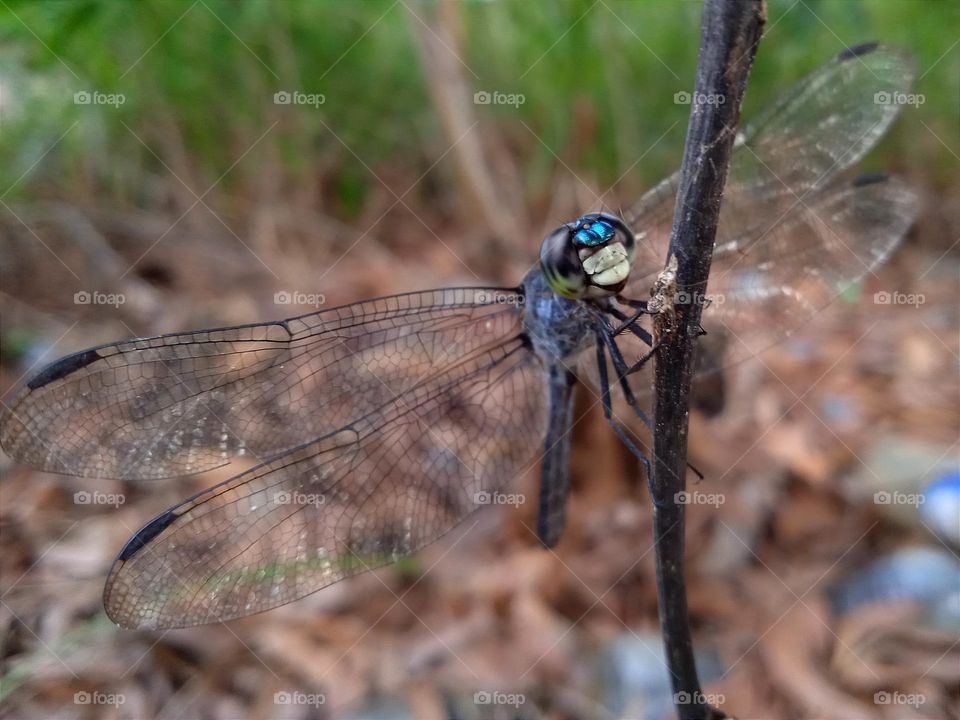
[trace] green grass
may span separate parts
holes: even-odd
[[[258,194],[258,163],[232,163],[276,121],[258,151],[277,159],[281,189],[292,192],[306,182],[322,187],[334,213],[348,218],[360,213],[376,180],[368,170],[387,165],[411,169],[411,182],[445,151],[415,44],[412,18],[402,5],[384,0],[301,2],[203,0],[199,2],[7,2],[0,7],[0,40],[5,48],[0,101],[0,192],[9,198],[47,196],[118,205],[157,205],[156,182],[178,185],[170,170],[201,191],[227,172],[217,191],[250,199]],[[679,163],[688,108],[673,102],[674,92],[692,88],[698,42],[700,3],[665,0],[530,2],[461,2],[463,74],[472,88],[524,94],[526,102],[518,107],[471,105],[486,132],[496,133],[516,157],[530,197],[549,195],[559,161],[607,186],[646,153],[625,179],[628,188],[647,187]],[[933,134],[957,151],[956,133],[960,47],[954,46],[959,9],[954,3],[918,0],[831,0],[801,4],[780,0],[770,3],[767,35],[759,51],[746,102],[745,117],[844,46],[871,39],[910,47],[919,58],[926,104],[902,121],[872,162],[926,175],[933,186],[949,183],[956,163]],[[324,94],[326,102],[318,108],[276,106],[272,95],[280,89]],[[123,93],[126,101],[119,107],[74,105],[73,92]],[[410,2],[417,15],[428,16],[430,4]]]

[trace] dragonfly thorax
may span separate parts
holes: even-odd
[[[574,363],[577,356],[589,346],[594,320],[594,316],[587,303],[567,298],[554,291],[543,273],[537,269],[531,269],[523,280],[524,305],[523,330],[535,352],[549,365],[561,362]]]
[[[544,275],[553,291],[570,299],[597,299],[611,296],[621,291],[627,282],[635,249],[635,236],[620,218],[608,213],[590,213],[558,228],[549,234],[542,243],[540,253],[540,264]]]

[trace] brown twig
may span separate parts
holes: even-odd
[[[658,284],[665,308],[655,318],[654,327],[657,340],[654,411],[654,459],[649,488],[653,499],[660,617],[678,717],[687,720],[726,717],[707,704],[697,675],[688,616],[684,571],[684,507],[677,496],[685,489],[689,400],[695,342],[700,332],[701,303],[707,283],[722,196],[746,83],[765,18],[763,0],[706,0],[703,12],[695,94],[693,98],[670,245],[668,265]]]

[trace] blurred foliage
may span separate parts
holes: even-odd
[[[0,9],[0,34],[6,59],[0,71],[0,181],[8,197],[90,194],[107,203],[148,205],[153,182],[175,183],[170,173],[191,172],[190,187],[208,187],[224,174],[220,192],[245,196],[262,181],[257,163],[236,163],[259,137],[284,170],[270,181],[291,189],[306,178],[322,178],[341,215],[357,214],[375,180],[369,170],[387,161],[403,168],[426,168],[445,151],[416,48],[412,24],[432,9],[423,3],[385,0],[133,2],[7,2]],[[630,189],[646,187],[678,165],[689,108],[674,102],[674,93],[692,88],[697,51],[699,2],[592,0],[548,2],[507,1],[461,2],[464,76],[474,89],[523,94],[523,105],[476,105],[482,127],[498,131],[515,151],[531,194],[546,193],[559,161],[608,185],[626,172]],[[960,54],[955,43],[959,11],[957,3],[919,0],[773,1],[747,98],[746,118],[783,88],[846,46],[872,39],[909,47],[918,57],[925,103],[914,114],[931,130],[917,143],[918,122],[901,122],[883,147],[899,160],[894,164],[935,186],[947,184],[954,161],[934,134],[955,148]],[[274,92],[322,93],[326,101],[317,107],[275,105]],[[75,104],[74,92],[122,93],[121,105]]]

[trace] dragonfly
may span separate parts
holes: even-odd
[[[139,338],[95,347],[57,360],[33,376],[1,410],[0,446],[18,462],[55,473],[136,480],[175,478],[234,464],[236,474],[150,519],[121,549],[105,581],[104,604],[109,617],[125,628],[174,628],[228,620],[275,608],[359,573],[390,563],[437,540],[541,462],[536,532],[545,547],[558,543],[565,522],[575,385],[592,387],[613,430],[644,463],[647,459],[612,408],[614,395],[644,420],[641,379],[652,349],[650,291],[666,264],[679,175],[675,173],[620,213],[592,212],[559,227],[543,239],[538,263],[516,287],[447,288],[379,297],[279,321]],[[851,176],[845,172],[870,150],[894,120],[915,76],[914,60],[902,49],[866,43],[845,50],[794,86],[737,134],[722,207],[701,324],[707,337],[723,337],[725,365],[755,355],[791,334],[882,263],[900,242],[918,212],[918,197],[904,182],[885,174]]]

